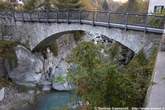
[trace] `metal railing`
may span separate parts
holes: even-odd
[[[73,10],[44,10],[40,11],[26,11],[20,12],[16,11],[12,12],[8,12],[8,17],[10,17],[14,18],[14,21],[28,22],[32,22],[51,23],[69,23],[67,24],[73,23],[86,24],[96,26],[113,27],[123,28],[127,30],[128,29],[132,29],[142,31],[146,31],[158,33],[163,33],[165,18],[165,16],[160,16],[145,14],[128,13],[124,13],[96,11],[91,11]],[[2,17],[2,11],[0,14]]]

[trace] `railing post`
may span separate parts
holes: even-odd
[[[123,14],[125,15],[125,30],[127,30],[128,20],[128,13]]]
[[[108,12],[108,25],[109,29],[111,27],[110,24],[111,19],[110,15],[111,17],[111,12]]]
[[[22,12],[22,18],[23,22],[25,22],[24,17],[24,12]]]
[[[31,23],[32,21],[31,13],[33,12],[29,12],[30,20]]]
[[[13,13],[13,17],[15,23],[16,22],[15,11],[14,9]]]
[[[40,21],[40,16],[39,12],[41,11],[37,11],[38,21],[39,23]]]
[[[46,9],[46,15],[47,23],[49,23],[49,11],[50,10]]]
[[[67,11],[67,23],[70,24],[69,19],[69,8]]]
[[[92,19],[93,23],[92,23],[94,27],[95,25],[95,11],[93,11],[93,21]]]
[[[79,14],[79,23],[82,24],[81,19],[81,13],[82,13],[80,9]]]
[[[144,30],[145,34],[147,31],[147,27],[148,23],[147,22],[148,18],[148,14],[147,14],[143,17],[145,17],[144,20]]]
[[[57,18],[56,17],[56,22],[59,23],[58,20],[58,10],[56,10]]]

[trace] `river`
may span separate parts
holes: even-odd
[[[78,99],[74,93],[70,91],[69,93],[68,91],[66,92],[67,91],[61,92],[57,91],[53,91],[51,92],[39,97],[36,102],[36,110],[62,110],[67,109],[67,110],[69,109],[74,110],[75,106],[78,101]]]

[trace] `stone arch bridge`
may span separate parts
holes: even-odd
[[[151,43],[158,44],[160,39],[163,32],[163,28],[161,26],[157,27],[154,27],[154,25],[150,25],[149,19],[155,19],[163,23],[162,21],[164,21],[164,17],[160,17],[151,15],[145,15],[147,14],[141,15],[140,14],[120,13],[101,12],[95,11],[35,11],[33,12],[7,12],[6,14],[2,14],[2,11],[0,15],[0,19],[1,18],[9,22],[3,25],[6,27],[8,33],[10,33],[9,35],[5,35],[4,34],[3,39],[8,39],[19,40],[24,44],[28,43],[30,49],[32,50],[42,41],[55,35],[62,34],[68,32],[79,31],[83,31],[93,33],[95,33],[106,36],[109,38],[119,42],[120,43],[125,46],[137,53],[145,46]],[[151,17],[153,18],[148,18]]]

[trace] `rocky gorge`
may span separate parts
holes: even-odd
[[[69,33],[62,35],[56,39],[46,40],[39,44],[35,49],[31,51],[26,47],[22,45],[18,44],[14,48],[15,53],[17,61],[16,65],[11,68],[7,62],[5,63],[6,73],[5,73],[10,80],[15,84],[17,85],[16,88],[12,86],[5,87],[1,86],[0,93],[0,108],[4,108],[1,110],[17,110],[17,108],[11,108],[16,105],[11,103],[13,103],[14,102],[9,103],[9,102],[17,97],[18,101],[14,101],[15,103],[24,102],[25,106],[29,104],[33,103],[34,99],[37,94],[41,94],[42,91],[48,91],[52,90],[61,91],[69,91],[74,89],[75,87],[69,80],[67,75],[69,70],[74,70],[76,69],[76,65],[69,61],[69,56],[71,55],[72,51],[79,43],[84,41],[89,42],[93,42],[97,45],[103,45],[103,47],[118,45],[119,57],[119,64],[120,66],[128,64],[134,56],[134,52],[126,47],[115,41],[104,36],[96,34],[83,32],[77,32],[75,33]],[[148,56],[151,50],[152,46],[151,44],[145,48],[143,49],[146,53]],[[27,87],[31,88],[29,89],[25,92],[20,92],[19,93],[18,88],[24,86],[22,87]],[[106,53],[106,51],[104,47],[100,52],[104,55],[102,56],[105,57],[109,58]],[[8,107],[10,103],[11,107]],[[5,107],[9,109],[4,109]],[[11,95],[14,94],[13,96]],[[2,67],[0,69],[2,71],[1,69]]]

